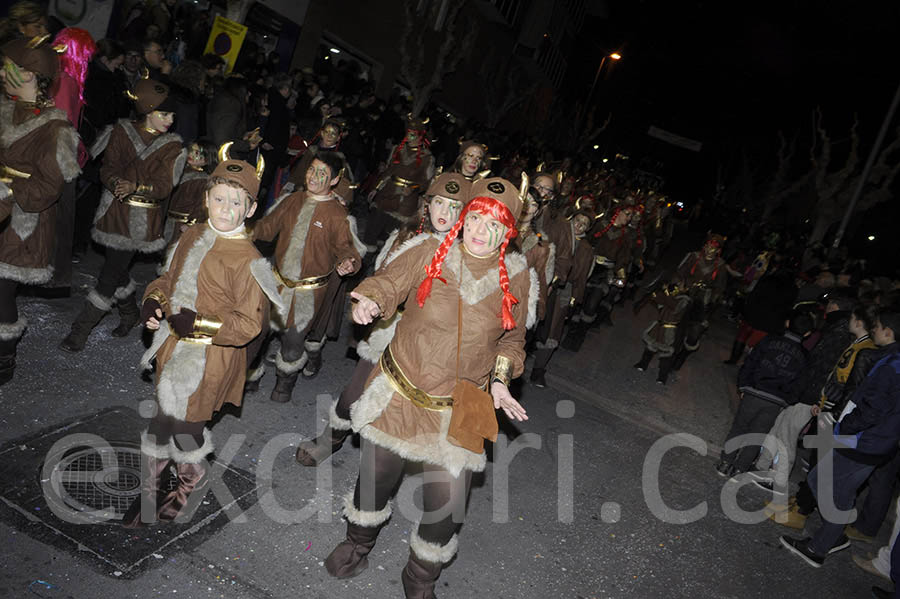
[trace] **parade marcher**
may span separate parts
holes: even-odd
[[[593,263],[587,275],[585,297],[580,312],[572,315],[566,335],[561,344],[567,350],[578,351],[585,340],[587,332],[596,321],[612,326],[610,314],[615,303],[625,287],[627,278],[626,273],[632,258],[633,240],[629,238],[628,224],[633,212],[631,207],[616,207],[608,220],[600,220],[596,231],[588,236],[587,243],[593,246]]]
[[[214,170],[217,162],[215,149],[211,144],[203,142],[193,142],[187,149],[187,156],[186,165],[180,180],[173,192],[169,204],[164,236],[170,246],[177,242],[181,234],[188,228],[200,222],[207,220],[207,216],[204,195],[210,172]],[[223,154],[227,152],[227,144],[223,149]]]
[[[257,251],[243,224],[256,210],[256,197],[263,166],[261,161],[256,168],[240,160],[225,160],[216,167],[208,182],[205,197],[209,220],[191,227],[180,238],[163,275],[146,286],[140,316],[147,329],[155,330],[152,344],[142,358],[142,366],[149,370],[151,358],[156,360],[156,412],[141,439],[142,473],[141,492],[122,518],[122,525],[131,528],[191,515],[208,485],[206,456],[213,451],[212,435],[206,424],[226,402],[238,406],[242,403],[247,346],[264,331],[269,315],[269,300],[279,309],[284,308],[270,264]],[[176,467],[176,487],[169,493],[163,479],[171,461]]]
[[[350,409],[364,391],[364,385],[392,338],[403,311],[399,308],[392,317],[379,319],[373,324],[369,336],[356,346],[359,359],[348,384],[343,390],[339,399],[332,407],[328,426],[324,432],[315,439],[300,443],[296,455],[297,461],[306,466],[315,466],[338,450],[351,432]],[[392,232],[375,261],[376,272],[391,261],[395,253],[404,251],[410,245],[417,244],[430,237],[440,241],[457,221],[462,209],[470,198],[470,182],[459,173],[442,173],[430,186],[426,195],[429,199],[424,205],[425,211],[422,224],[415,230],[396,230]]]
[[[711,232],[700,251],[688,252],[677,268],[677,279],[683,282],[685,291],[692,300],[687,312],[680,323],[683,342],[675,349],[675,354],[671,359],[671,370],[678,370],[684,363],[688,354],[698,350],[702,336],[708,326],[708,318],[721,299],[728,278],[724,261],[721,254],[726,237]]]
[[[3,57],[2,79],[6,94],[0,101],[0,384],[8,382],[14,375],[17,344],[28,323],[17,313],[16,296],[19,285],[45,284],[52,278],[58,201],[66,183],[74,181],[80,172],[77,160],[78,136],[64,112],[53,107],[51,91],[58,75],[58,58],[53,49],[39,39],[15,39],[0,47]]]
[[[181,177],[187,154],[178,135],[166,132],[173,123],[174,100],[170,97],[168,85],[149,79],[143,79],[136,84],[134,95],[136,112],[141,116],[137,121],[123,119],[100,134],[91,149],[92,156],[104,154],[100,174],[104,189],[94,219],[92,239],[105,248],[106,257],[95,288],[88,294],[83,308],[73,324],[70,333],[60,344],[61,349],[76,353],[83,349],[91,331],[114,306],[118,307],[120,322],[112,332],[112,336],[125,337],[138,322],[140,314],[135,298],[135,282],[129,278],[130,265],[136,253],[152,254],[163,249],[167,243],[164,237],[165,203]]]
[[[659,355],[659,369],[657,383],[666,384],[671,367],[672,356],[683,341],[679,334],[679,325],[691,302],[691,297],[684,292],[682,281],[674,280],[662,284],[659,288],[653,289],[635,303],[634,312],[638,313],[648,302],[657,308],[658,316],[642,333],[642,338],[645,348],[641,358],[633,367],[642,372],[647,369],[654,356]]]
[[[305,178],[310,165],[319,152],[332,152],[342,159],[344,172],[342,180],[352,184],[354,179],[346,156],[338,149],[340,142],[344,135],[344,125],[336,119],[326,119],[316,136],[320,143],[310,145],[292,167],[288,181],[283,191],[305,191],[306,187]]]
[[[391,317],[400,303],[410,298],[393,338],[350,413],[351,426],[364,438],[359,476],[355,491],[346,497],[347,536],[325,560],[326,570],[336,578],[347,578],[363,572],[382,525],[391,515],[390,499],[408,461],[421,463],[426,477],[423,487],[424,517],[411,533],[409,558],[401,576],[406,598],[434,597],[434,586],[444,566],[457,552],[457,530],[463,518],[472,473],[485,467],[484,438],[495,439],[497,428],[495,409],[502,409],[510,419],[525,420],[528,414],[507,390],[510,380],[523,372],[525,328],[535,319],[538,279],[520,254],[506,252],[516,233],[516,217],[523,208],[519,190],[507,180],[490,178],[473,183],[472,198],[442,243],[428,236],[396,253],[389,264],[359,285],[351,295],[358,301],[353,310],[354,321],[365,325],[380,316]],[[464,227],[462,244],[456,241]]]
[[[332,152],[319,152],[306,173],[306,191],[293,193],[283,197],[254,225],[254,238],[269,242],[277,238],[275,253],[276,275],[280,282],[279,290],[290,310],[285,319],[273,321],[273,329],[281,332],[281,347],[276,356],[277,381],[270,400],[282,403],[289,401],[298,376],[309,360],[319,361],[324,340],[308,338],[313,319],[323,306],[327,284],[333,271],[343,277],[358,272],[362,260],[354,244],[347,212],[334,191],[340,180],[343,160]]]
[[[542,207],[539,200],[539,194],[536,189],[532,187],[528,191],[523,199],[525,205],[518,225],[519,234],[514,241],[515,249],[525,256],[530,268],[534,269],[538,276],[539,282],[539,296],[537,302],[537,322],[543,320],[546,312],[546,304],[549,293],[549,285],[553,281],[555,273],[555,245],[542,234],[534,229],[533,223]]]
[[[416,220],[420,193],[432,178],[435,170],[434,158],[428,148],[429,142],[425,129],[429,120],[408,116],[405,136],[393,151],[386,169],[379,175],[377,184],[369,196],[373,209],[370,214],[365,233],[364,240],[367,245],[373,246],[384,240],[391,231]]]
[[[473,140],[460,141],[460,151],[455,161],[449,170],[453,172],[461,173],[467,180],[472,181],[478,178],[482,178],[487,177],[490,173],[490,169],[488,165],[487,146]]]

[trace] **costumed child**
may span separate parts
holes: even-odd
[[[141,440],[142,470],[141,494],[122,518],[124,527],[136,527],[156,521],[170,521],[182,514],[191,514],[204,493],[209,465],[205,458],[214,449],[207,423],[225,403],[241,406],[249,345],[262,333],[269,317],[269,299],[279,308],[283,306],[270,265],[259,253],[243,225],[254,212],[262,167],[237,160],[225,160],[219,164],[209,179],[205,196],[209,219],[186,230],[178,242],[164,274],[146,287],[140,315],[145,327],[155,331],[151,346],[141,360],[145,370],[155,356],[157,410]],[[170,463],[175,465],[178,486],[166,494],[163,478]]]
[[[208,217],[205,205],[205,192],[210,173],[214,170],[217,162],[216,149],[208,142],[192,142],[187,150],[187,163],[180,180],[172,195],[169,205],[165,230],[165,237],[170,246],[176,243],[183,232],[196,223],[205,221]],[[228,149],[223,145],[223,155]]]

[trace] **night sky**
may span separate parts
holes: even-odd
[[[793,167],[798,175],[807,168],[814,107],[821,105],[825,124],[833,140],[833,165],[839,166],[848,148],[848,132],[855,112],[860,116],[860,167],[864,162],[900,80],[900,2],[779,2],[741,3],[721,1],[661,2],[642,0],[608,0],[601,15],[588,16],[575,48],[579,58],[570,63],[565,93],[574,99],[586,99],[601,56],[616,50],[624,57],[618,62],[607,61],[593,97],[601,114],[613,112],[613,122],[600,143],[600,153],[623,149],[663,171],[671,189],[688,198],[709,196],[714,188],[717,169],[723,168],[727,178],[735,178],[745,155],[760,179],[775,172],[778,130],[799,139]],[[645,134],[650,124],[704,143],[699,154],[654,140]],[[898,222],[900,201],[895,201],[867,220]],[[900,119],[897,114],[885,143],[890,143]]]

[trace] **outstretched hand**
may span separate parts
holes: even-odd
[[[498,381],[494,381],[491,385],[491,394],[493,398],[495,409],[502,409],[511,420],[523,421],[528,419],[526,411],[519,402],[515,400],[509,391],[508,387]]]
[[[352,316],[355,323],[363,325],[370,324],[376,318],[382,314],[382,310],[375,301],[374,301],[354,291],[350,293],[352,299],[357,300],[352,309]]]

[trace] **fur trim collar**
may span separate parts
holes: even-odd
[[[15,106],[15,102],[4,98],[0,103],[0,120],[3,124],[0,134],[0,147],[8,148],[13,144],[51,121],[63,121],[68,123],[68,119],[65,113],[57,108],[45,108],[40,114],[17,125],[13,125],[13,117]]]
[[[94,143],[89,150],[90,155],[95,158],[104,151],[108,145],[115,124],[110,124],[105,127],[98,135]]]
[[[389,253],[385,260],[383,265],[385,266],[410,249],[419,245],[431,239],[438,239],[431,233],[421,233],[405,241],[393,252]]]
[[[449,251],[444,264],[447,270],[451,272],[459,283],[461,297],[466,304],[471,305],[477,304],[496,291],[500,291],[499,274],[499,266],[490,269],[481,279],[476,279],[465,265],[462,259],[462,251],[459,243],[455,242]],[[525,256],[517,252],[506,253],[505,260],[510,281],[516,276],[528,268]]]
[[[196,312],[197,286],[197,275],[203,260],[211,249],[217,239],[217,234],[208,226],[197,239],[187,253],[183,262],[170,299],[171,313],[178,313],[183,307]]]
[[[120,119],[118,123],[122,128],[129,140],[131,141],[139,160],[145,160],[158,150],[169,143],[176,142],[181,145],[183,141],[181,137],[175,133],[167,133],[156,136],[149,145],[144,143],[134,126],[133,122],[127,119]],[[182,150],[183,154],[187,151]],[[177,182],[177,178],[173,180]]]
[[[206,180],[210,177],[206,172],[202,171],[198,171],[192,168],[190,169],[184,168],[179,184],[188,182],[189,181],[197,180],[201,179]]]
[[[289,306],[278,292],[279,283],[276,279],[270,263],[265,258],[261,257],[251,262],[250,269],[252,275],[266,296],[272,303],[279,318],[286,320]]]
[[[540,287],[539,278],[534,268],[529,268],[529,274],[530,282],[528,294],[527,307],[526,329],[530,329],[537,324],[537,305],[540,292]]]
[[[350,491],[344,497],[343,513],[346,519],[350,522],[359,526],[370,527],[368,528],[379,526],[386,522],[392,516],[392,507],[389,500],[387,504],[383,509],[376,511],[365,511],[355,507],[353,499],[354,492]]]
[[[445,564],[452,560],[456,554],[458,549],[458,535],[454,533],[450,540],[444,545],[426,541],[418,535],[418,526],[411,532],[410,541],[410,549],[420,560],[437,564]]]
[[[27,325],[27,321],[24,317],[20,316],[16,322],[12,323],[0,323],[0,340],[5,341],[15,340],[21,337]]]
[[[291,231],[290,242],[278,267],[283,276],[293,280],[299,280],[302,275],[302,262],[309,228],[317,203],[304,198],[300,200],[303,204]]]

